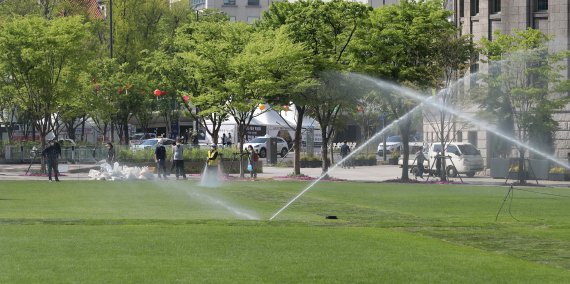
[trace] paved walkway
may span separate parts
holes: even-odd
[[[347,169],[338,167],[329,172],[330,177],[344,180],[372,182],[380,182],[399,178],[401,174],[401,167],[390,165],[378,165],[376,166],[365,166]],[[0,180],[47,180],[46,176],[35,176],[25,175],[30,164],[0,164]],[[292,168],[272,167],[264,166],[264,173],[257,174],[259,179],[282,178],[286,177],[292,173]],[[487,176],[476,176],[472,178],[462,177],[465,184],[486,185],[504,185],[505,179],[493,179]],[[87,173],[70,173],[64,170],[62,180],[89,180]],[[570,181],[555,181],[539,180],[539,184],[545,186],[570,187]],[[310,177],[316,178],[321,175],[321,168],[302,168],[301,173]],[[86,169],[91,168],[98,169],[94,164],[74,164],[72,165],[63,165],[68,167],[68,170]],[[31,172],[38,172],[40,165],[32,165]],[[190,179],[198,179],[199,175],[190,175]],[[460,182],[460,178],[450,178],[455,182]],[[535,180],[529,180],[529,183],[535,183]],[[238,175],[232,174],[231,176],[237,177]],[[514,180],[509,180],[510,184]],[[435,180],[431,177],[430,180]]]

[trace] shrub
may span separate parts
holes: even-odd
[[[395,159],[399,159],[400,155],[400,151],[394,151],[392,152],[391,153],[391,158]]]
[[[567,169],[563,167],[559,166],[554,167],[550,168],[549,173],[554,174],[565,174],[567,171]]]

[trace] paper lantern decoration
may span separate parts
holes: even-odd
[[[183,100],[186,104],[189,100],[189,96],[188,95],[184,95],[183,98]]]
[[[157,90],[153,90],[155,91],[153,92],[156,97],[158,97],[162,95],[162,91],[159,89],[155,89]]]
[[[265,108],[265,105],[263,104],[259,104],[259,108],[262,112]]]

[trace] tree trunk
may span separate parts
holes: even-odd
[[[124,145],[129,145],[129,138],[128,131],[129,133],[128,125],[128,121],[125,121],[123,125],[123,132],[122,130],[124,138],[123,142],[124,140]]]
[[[81,128],[81,141],[85,141],[85,127],[86,119],[86,115],[83,115],[82,119]]]
[[[322,175],[323,175],[327,173],[329,168],[328,149],[328,140],[326,128],[327,130],[328,126],[324,125],[325,126],[321,125],[322,130],[321,131],[322,146],[321,147],[322,167]]]
[[[295,136],[293,141],[294,155],[294,170],[293,174],[296,175],[300,175],[300,155],[301,151],[302,131],[302,125],[304,114],[306,110],[306,106],[296,106],[297,116],[296,120],[297,124],[295,130]]]
[[[245,125],[239,124],[238,127],[238,140],[240,156],[240,178],[245,178],[245,174],[242,164],[243,166],[243,162],[244,154],[243,146],[245,143],[245,133],[246,128]]]
[[[401,150],[400,154],[403,154],[403,162],[401,180],[404,181],[408,181],[409,179],[408,171],[409,169],[408,161],[409,159],[409,140],[411,124],[411,119],[408,118],[401,122],[399,127],[401,135],[402,141]]]

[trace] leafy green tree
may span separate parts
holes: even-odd
[[[567,59],[568,53],[553,53],[548,50],[547,42],[551,39],[538,30],[532,29],[517,31],[510,35],[495,33],[493,41],[482,39],[480,52],[487,57],[490,67],[489,75],[484,77],[486,85],[475,89],[477,94],[476,101],[484,111],[495,116],[499,125],[507,126],[509,131],[522,143],[530,143],[544,151],[552,151],[554,133],[558,128],[558,123],[552,116],[555,111],[562,108],[568,101],[568,97],[559,94],[570,91],[567,79],[563,80],[561,76],[561,60]],[[525,160],[526,149],[522,147],[517,147],[519,158],[518,168],[520,184],[525,182]]]
[[[229,114],[227,105],[231,100],[231,92],[226,84],[231,75],[230,66],[233,59],[241,53],[250,37],[252,30],[250,26],[243,23],[233,23],[224,20],[219,22],[211,21],[201,21],[183,26],[178,31],[175,43],[178,51],[175,61],[181,61],[176,63],[189,81],[187,87],[178,90],[182,96],[188,96],[190,103],[198,109],[197,117],[202,125],[213,139],[212,143],[217,144],[219,130],[223,121],[227,121]],[[211,129],[206,127],[207,122],[213,124]]]
[[[443,70],[439,71],[443,74],[442,84],[436,87],[443,87],[440,91],[435,94],[438,103],[442,105],[457,108],[466,107],[470,100],[463,96],[464,92],[464,84],[458,82],[458,78],[462,77],[469,66],[470,60],[474,53],[472,41],[470,36],[465,36],[457,37],[455,30],[449,30],[446,41],[444,35],[441,36],[443,42],[447,42],[439,48],[436,54],[438,65]],[[436,139],[442,146],[441,156],[446,156],[446,148],[453,137],[454,131],[457,131],[457,120],[455,116],[441,109],[430,107],[423,109],[423,117],[428,123],[436,135]],[[441,168],[445,170],[438,174],[443,181],[447,180],[447,162],[444,158],[441,162]],[[462,126],[465,127],[469,124],[463,123]],[[470,175],[475,173],[466,173]]]
[[[0,28],[0,66],[4,69],[3,73],[10,74],[12,84],[19,90],[24,91],[16,100],[20,110],[29,113],[34,121],[35,128],[40,134],[44,138],[52,128],[52,114],[57,113],[60,102],[70,100],[70,94],[64,91],[66,81],[74,80],[78,74],[71,71],[81,67],[87,35],[87,26],[80,17],[72,17],[58,18],[51,20],[34,16],[22,18],[18,17],[4,23]],[[42,145],[46,141],[42,139]]]
[[[356,31],[368,14],[370,7],[359,3],[336,0],[327,2],[319,0],[308,0],[310,1],[284,2],[275,2],[264,15],[259,27],[273,30],[284,25],[290,33],[293,42],[303,44],[312,55],[309,61],[313,66],[313,75],[315,79],[321,79],[321,72],[326,71],[342,70],[345,65],[345,57],[347,48],[351,42]],[[321,125],[323,142],[322,155],[324,159],[323,172],[327,172],[329,165],[327,157],[328,150],[327,146],[333,130],[328,128],[334,124],[340,109],[339,97],[335,94],[329,92],[330,88],[319,88],[309,89],[303,92],[289,94],[289,98],[295,105],[297,117],[296,122],[294,145],[295,153],[294,174],[300,174],[300,155],[301,135],[303,118],[309,110],[314,114]],[[326,84],[327,80],[323,80],[320,84]]]
[[[4,126],[8,137],[8,141],[11,142],[13,138],[14,127],[18,117],[18,106],[16,101],[16,97],[20,94],[18,89],[14,85],[9,74],[7,73],[0,73],[0,121]],[[0,131],[0,138],[3,136],[2,131]],[[5,68],[0,67],[0,70],[5,71]]]
[[[355,43],[352,47],[351,52],[356,70],[394,82],[422,90],[433,88],[441,85],[443,71],[439,61],[442,47],[446,45],[450,32],[455,32],[455,27],[448,20],[451,12],[444,9],[441,1],[435,0],[402,0],[399,4],[380,7],[373,11],[367,24],[357,31]],[[415,107],[418,103],[384,90],[383,94],[387,113],[392,119],[398,119]],[[412,119],[406,118],[397,125],[402,136],[403,156],[402,180],[408,180],[409,137],[411,133]]]
[[[261,30],[253,34],[243,51],[231,60],[230,68],[231,76],[226,80],[225,85],[230,95],[228,103],[228,111],[234,119],[238,127],[238,140],[240,152],[243,152],[243,146],[245,142],[246,130],[253,118],[268,110],[257,112],[259,104],[267,102],[274,106],[289,105],[288,92],[301,92],[312,86],[311,73],[312,66],[304,61],[311,55],[300,45],[292,42],[283,28],[276,31],[265,31]],[[240,176],[244,175],[243,169],[240,169]]]

